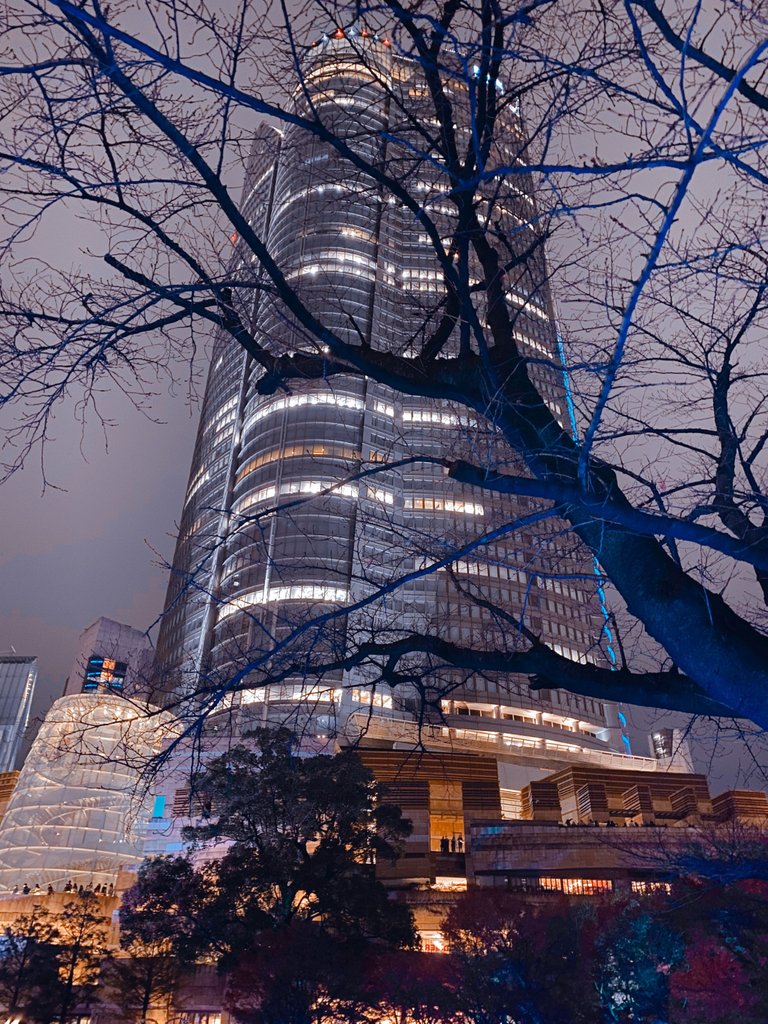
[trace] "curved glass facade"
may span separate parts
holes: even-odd
[[[603,663],[602,622],[591,560],[556,519],[543,515],[533,500],[491,494],[456,482],[433,459],[462,458],[508,471],[525,471],[496,429],[493,395],[483,417],[447,402],[408,397],[367,379],[353,376],[294,382],[282,393],[259,395],[260,369],[230,340],[217,340],[190,477],[158,658],[176,674],[176,691],[235,679],[242,724],[301,716],[316,736],[369,736],[379,744],[408,742],[425,707],[431,745],[473,745],[519,761],[556,763],[610,752],[618,739],[614,706],[556,691],[532,695],[525,680],[414,662],[420,683],[385,684],[378,664],[305,676],[301,665],[335,662],[365,639],[392,640],[410,633],[432,633],[458,644],[516,648],[525,641],[491,605],[510,612],[567,657]],[[290,125],[280,134],[266,129],[257,140],[243,207],[291,285],[320,320],[347,343],[405,355],[417,352],[441,316],[445,296],[439,264],[421,226],[411,212],[361,175],[331,146]],[[422,202],[443,238],[454,234],[456,211],[444,195],[445,183],[425,155],[418,125],[429,118],[421,70],[376,40],[325,38],[306,61],[306,87],[295,99],[298,113],[313,113],[337,137],[389,173]],[[522,174],[478,186],[475,202],[496,223],[509,266],[507,296],[520,349],[533,360],[528,370],[563,426],[568,413],[542,248],[537,242],[532,182]],[[246,312],[259,341],[282,353],[321,349],[280,301],[254,289]],[[520,118],[510,102],[499,118],[502,130],[487,165],[510,166],[524,147]],[[452,96],[458,132],[470,132],[468,85],[457,75]],[[245,245],[236,244],[235,266],[247,269],[253,261]],[[458,324],[444,351],[457,353],[462,333]],[[281,680],[264,689],[265,675]]]
[[[168,714],[115,695],[76,694],[59,698],[49,711],[27,757],[0,828],[0,891],[23,885],[62,888],[69,879],[77,885],[114,883],[119,869],[142,859],[144,831],[150,812],[141,776],[150,757],[158,753],[163,741],[172,735],[172,718]]]

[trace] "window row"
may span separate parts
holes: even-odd
[[[562,656],[574,661],[581,663],[596,663],[594,657],[591,655],[583,653],[556,643],[549,644],[554,651]]]
[[[549,319],[547,312],[531,301],[523,298],[510,289],[505,294],[507,299],[528,313],[532,313],[542,319],[548,321]]]
[[[541,342],[517,330],[513,330],[513,336],[516,341],[530,348],[551,360],[554,354]]]
[[[358,494],[357,485],[343,484],[333,485],[330,481],[314,480],[301,480],[290,482],[281,486],[279,490],[279,496],[304,495],[317,495],[328,490],[328,496],[334,496],[348,498],[356,498]],[[278,492],[276,485],[268,485],[246,495],[236,503],[234,511],[240,514],[257,504],[277,497]]]
[[[515,581],[522,584],[527,585],[531,577],[529,573],[510,567],[488,563],[469,561],[462,559],[457,559],[446,568],[442,568],[437,571],[447,571],[448,567],[458,575],[473,575],[505,581]],[[435,564],[435,559],[421,558],[416,559],[414,568],[417,570],[423,569]]]
[[[484,508],[481,504],[468,501],[437,497],[419,497],[417,498],[405,498],[404,505],[405,509],[428,511],[437,511],[454,512],[469,515],[484,516]]]
[[[273,449],[252,459],[239,470],[236,476],[236,482],[240,482],[245,476],[264,465],[283,459],[302,456],[311,457],[322,457],[346,460],[359,460],[361,456],[360,451],[344,445],[320,444],[313,445],[292,445]]]
[[[278,586],[272,587],[265,591],[264,589],[234,598],[222,604],[219,609],[218,616],[219,621],[237,612],[251,606],[296,600],[329,603],[343,603],[349,601],[349,591],[345,588],[314,584],[304,584],[289,586]]]
[[[264,404],[253,412],[246,421],[244,429],[247,431],[253,424],[274,413],[286,409],[291,409],[309,406],[332,406],[360,411],[365,407],[362,399],[352,396],[340,395],[327,392],[318,392],[288,396],[276,399]]]
[[[284,274],[287,282],[300,277],[308,276],[312,277],[321,272],[326,273],[340,273],[357,277],[373,282],[375,281],[375,272],[355,266],[348,266],[337,260],[308,263],[297,269]]]
[[[561,742],[547,739],[543,740],[537,737],[509,734],[498,731],[490,731],[459,729],[451,729],[444,727],[441,733],[447,737],[453,737],[458,740],[486,743],[497,745],[502,744],[508,747],[543,750],[549,750],[577,754],[582,752],[583,748],[575,744]]]
[[[200,469],[191,483],[188,489],[185,504],[189,502],[198,489],[210,479],[210,472],[205,469]]]
[[[389,709],[393,706],[392,696],[379,693],[375,693],[367,689],[353,688],[352,693],[352,701],[356,703]]]
[[[536,877],[508,877],[508,888],[513,891],[524,892],[559,892],[569,895],[586,895],[591,896],[607,894],[612,892],[614,887],[612,880],[589,878],[561,878],[542,876]]]
[[[558,579],[550,577],[537,577],[540,581],[540,585],[546,589],[563,596],[567,596],[575,601],[582,601],[584,595],[568,584]]]
[[[478,421],[471,417],[433,410],[403,410],[402,418],[404,423],[435,424],[446,426],[459,426],[473,428],[478,428]]]

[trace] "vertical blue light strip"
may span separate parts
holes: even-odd
[[[602,573],[597,558],[593,556],[593,569],[597,582],[597,591],[603,622],[602,632],[607,640],[606,649],[612,671],[616,668],[617,660],[613,644],[613,636],[610,626],[610,619],[605,592],[602,582]],[[559,329],[556,329],[556,340],[558,356],[561,362],[562,372],[570,427],[573,440],[578,444],[579,438],[575,409],[563,341]],[[632,754],[631,746],[627,731],[627,720],[619,703],[617,715],[621,731],[621,740],[627,754]]]

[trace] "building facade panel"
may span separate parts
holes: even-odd
[[[35,657],[10,654],[0,654],[0,773],[12,772],[15,768],[24,733],[28,725],[38,672],[38,663]]]

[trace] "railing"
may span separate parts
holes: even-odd
[[[367,709],[350,713],[346,728],[350,734],[357,730],[360,738],[383,739],[442,749],[460,749],[473,752],[512,755],[516,754],[550,763],[584,763],[608,769],[644,771],[685,771],[685,767],[675,768],[650,757],[645,757],[563,743],[576,748],[571,751],[545,746],[546,740],[532,735],[533,745],[516,745],[505,740],[505,733],[480,728],[490,720],[478,719],[478,729],[471,729],[472,718],[462,719],[461,728],[452,725],[440,726],[422,724],[393,713],[383,715]],[[457,732],[474,735],[457,735]]]

